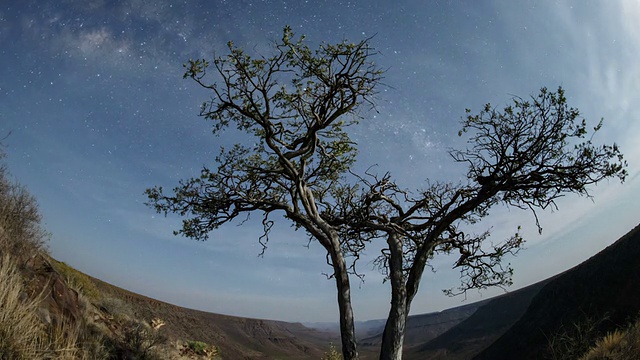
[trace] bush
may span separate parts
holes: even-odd
[[[324,356],[321,360],[342,360],[342,356],[341,354],[335,346],[335,345],[331,343],[330,346],[329,350]]]
[[[205,355],[206,350],[210,347],[205,342],[197,341],[188,341],[186,346],[196,354],[199,355]]]
[[[194,356],[203,356],[207,358],[214,358],[220,355],[217,347],[213,346],[201,341],[187,341],[181,352],[182,356],[190,357]]]
[[[22,261],[28,256],[43,250],[47,237],[46,232],[41,228],[40,223],[41,218],[35,198],[21,185],[9,180],[9,174],[4,163],[0,163],[0,251],[4,254],[10,254]],[[0,161],[4,161],[5,153],[0,148]]]
[[[167,342],[166,338],[153,329],[146,323],[130,320],[125,326],[121,339],[120,350],[126,359],[135,359],[142,360],[159,358],[152,351],[152,349]]]

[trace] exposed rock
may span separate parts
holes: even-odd
[[[45,258],[45,255],[38,254],[29,259],[25,265],[24,271],[25,277],[28,282],[28,290],[33,294],[38,294],[43,298],[39,308],[45,323],[61,324],[65,322],[75,323],[82,318],[82,309],[79,300],[79,296],[77,292],[69,287],[67,283],[60,274],[55,271],[49,260]]]

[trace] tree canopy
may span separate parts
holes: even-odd
[[[611,177],[625,181],[626,164],[617,145],[594,145],[593,136],[601,129],[602,121],[591,130],[577,109],[569,107],[562,87],[553,92],[543,88],[528,100],[516,96],[509,105],[500,110],[488,104],[476,115],[467,109],[459,136],[468,136],[468,148],[449,151],[453,161],[467,164],[466,181],[457,183],[425,181],[423,189],[410,190],[403,187],[389,174],[355,174],[350,170],[356,159],[356,147],[346,129],[362,120],[362,110],[372,106],[383,72],[371,59],[375,52],[368,39],[355,43],[321,44],[315,51],[309,48],[302,37],[295,38],[290,28],[285,27],[281,41],[275,42],[271,56],[250,56],[230,42],[226,56],[188,61],[184,76],[210,91],[211,99],[203,103],[200,114],[212,123],[213,134],[219,135],[230,126],[245,135],[245,140],[228,149],[221,148],[212,168],[205,166],[198,177],[183,180],[168,195],[161,186],[146,190],[148,204],[163,213],[176,213],[185,218],[177,233],[199,240],[207,239],[210,232],[239,217],[255,212],[262,213],[263,234],[258,241],[265,247],[273,222],[271,214],[282,213],[298,229],[304,229],[310,239],[322,245],[337,285],[343,357],[348,360],[358,358],[348,275],[356,272],[355,264],[362,251],[372,242],[384,244],[384,249],[375,262],[391,283],[391,304],[380,355],[380,359],[401,359],[407,316],[428,262],[437,254],[456,254],[454,267],[460,269],[462,282],[458,288],[448,290],[449,294],[465,293],[468,289],[510,285],[513,269],[503,263],[504,256],[518,252],[524,242],[517,228],[511,237],[496,243],[489,241],[490,229],[476,233],[475,224],[487,216],[491,208],[499,204],[531,210],[541,231],[536,211],[557,207],[556,199],[571,193],[590,197],[589,186]]]
[[[178,234],[205,241],[211,231],[243,215],[254,212],[262,213],[263,235],[259,241],[265,247],[273,222],[269,216],[280,211],[298,228],[302,228],[325,248],[328,263],[332,265],[339,292],[338,301],[341,315],[342,345],[345,358],[357,358],[348,272],[354,267],[347,266],[336,229],[326,221],[325,215],[335,206],[335,193],[354,161],[357,151],[345,128],[358,122],[363,105],[373,106],[372,99],[383,73],[370,58],[375,53],[367,39],[357,43],[343,41],[336,44],[323,44],[313,51],[304,42],[304,36],[296,39],[290,28],[285,27],[281,41],[274,44],[274,55],[251,57],[232,43],[228,43],[228,55],[214,58],[213,63],[203,59],[188,61],[184,75],[212,93],[211,101],[203,102],[200,115],[212,122],[213,134],[219,134],[231,125],[246,135],[246,143],[236,143],[231,149],[221,148],[213,169],[204,166],[199,177],[182,180],[171,195],[166,195],[161,186],[146,190],[150,205],[160,212],[174,212],[186,217]],[[206,81],[211,68],[220,81],[210,84]]]

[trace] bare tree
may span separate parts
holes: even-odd
[[[488,215],[489,208],[499,204],[532,210],[538,229],[542,231],[536,212],[541,209],[556,208],[556,200],[569,193],[590,197],[588,186],[608,178],[617,177],[623,182],[627,174],[622,154],[616,144],[597,146],[592,144],[593,135],[602,127],[602,121],[589,133],[586,121],[580,118],[578,110],[567,106],[563,88],[554,93],[543,88],[537,96],[532,96],[529,102],[515,97],[513,103],[500,111],[487,104],[479,114],[473,116],[468,109],[459,135],[469,134],[470,149],[449,151],[454,160],[468,165],[467,182],[458,184],[444,183],[428,183],[425,189],[416,193],[401,189],[388,173],[381,177],[371,174],[360,177],[362,191],[352,186],[343,186],[341,208],[336,208],[330,224],[341,228],[341,237],[358,249],[377,239],[386,240],[386,246],[376,261],[390,282],[392,290],[391,308],[384,331],[380,359],[401,359],[407,317],[428,261],[438,254],[459,254],[453,266],[461,271],[461,285],[456,289],[444,290],[449,295],[461,294],[471,289],[510,285],[513,271],[510,265],[502,265],[503,256],[518,253],[523,243],[518,228],[514,235],[496,244],[488,241],[490,230],[475,234],[470,232],[474,225]]]
[[[173,212],[188,217],[178,233],[200,240],[207,239],[209,232],[243,215],[254,212],[262,213],[263,234],[259,241],[265,247],[273,222],[270,217],[278,211],[323,246],[337,285],[344,359],[356,359],[357,355],[349,276],[354,264],[347,264],[337,229],[327,222],[324,216],[327,204],[333,204],[332,195],[355,159],[356,149],[344,128],[357,122],[363,105],[374,105],[371,101],[383,73],[370,59],[374,52],[366,39],[356,44],[344,41],[336,44],[323,44],[314,52],[303,42],[304,36],[296,40],[290,28],[286,27],[281,41],[277,42],[273,56],[252,58],[230,42],[227,57],[216,57],[212,64],[204,60],[193,60],[186,64],[185,78],[190,78],[211,92],[212,99],[202,105],[201,115],[213,122],[213,133],[218,134],[231,125],[246,135],[246,142],[220,151],[215,169],[203,168],[199,177],[181,181],[171,195],[165,195],[161,187],[147,189],[149,204],[159,212]],[[206,83],[210,68],[222,80],[213,84]]]

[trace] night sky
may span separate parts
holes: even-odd
[[[522,225],[527,248],[510,260],[516,271],[513,290],[556,274],[592,256],[640,222],[639,180],[640,154],[640,2],[630,1],[262,1],[147,1],[25,0],[0,2],[0,137],[8,155],[9,171],[37,197],[46,229],[52,234],[49,246],[53,256],[95,277],[136,292],[182,306],[233,315],[295,321],[337,321],[336,285],[321,274],[329,271],[321,247],[313,243],[308,248],[305,233],[293,231],[284,219],[274,228],[266,255],[259,259],[259,216],[241,226],[226,225],[202,243],[172,235],[181,219],[156,215],[145,203],[144,189],[157,185],[172,188],[180,178],[197,176],[203,164],[211,166],[219,148],[239,141],[232,136],[213,137],[210,124],[198,116],[199,105],[210,96],[191,81],[182,79],[182,64],[190,59],[223,55],[228,40],[252,53],[268,54],[270,44],[281,37],[283,26],[290,25],[297,34],[305,34],[312,48],[323,42],[356,41],[371,37],[371,45],[379,51],[374,60],[387,73],[376,101],[378,112],[367,112],[361,124],[349,129],[360,150],[356,171],[377,163],[378,172],[390,171],[401,187],[418,190],[427,179],[457,182],[465,176],[465,168],[453,162],[446,150],[467,145],[457,134],[465,107],[478,111],[485,102],[503,106],[515,95],[526,97],[544,87],[564,86],[568,100],[593,126],[604,117],[604,126],[593,142],[619,144],[629,162],[627,183],[605,182],[591,189],[595,199],[570,196],[559,201],[559,211],[540,214],[544,232],[539,236],[531,213],[499,207],[476,230],[492,229],[497,242]],[[432,264],[437,273],[426,273],[411,313],[433,312],[502,293],[500,289],[469,293],[467,297],[446,298],[440,290],[457,286],[459,273],[451,269],[454,259],[436,258]],[[388,310],[389,288],[366,258],[359,269],[366,275],[364,284],[354,279],[354,307],[357,320],[384,318]]]

